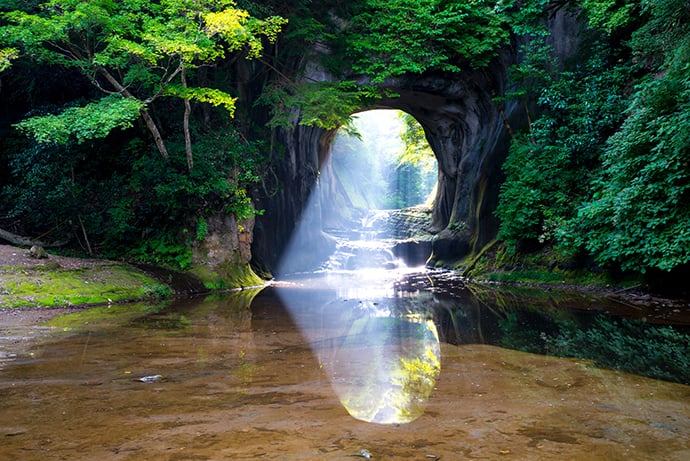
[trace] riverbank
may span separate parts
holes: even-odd
[[[64,308],[118,303],[174,295],[173,287],[141,269],[125,263],[106,260],[67,257],[49,254],[42,258],[33,257],[28,249],[5,245],[0,245],[0,310],[11,308]]]
[[[208,291],[201,282],[190,276],[158,268],[138,267],[121,262],[86,258],[74,258],[50,254],[46,259],[32,258],[28,249],[0,244],[0,312],[3,312],[2,324],[12,323],[12,316],[23,318],[22,323],[37,323],[73,309],[180,295],[187,295]],[[652,294],[635,285],[619,286],[588,282],[592,279],[574,280],[567,278],[556,268],[551,272],[562,276],[561,280],[529,279],[527,271],[513,267],[513,271],[503,271],[502,274],[522,275],[526,277],[525,282],[497,276],[496,267],[480,262],[468,278],[457,271],[443,271],[435,276],[432,283],[427,275],[410,279],[407,283],[434,284],[436,290],[452,291],[469,283],[474,285],[474,290],[497,292],[509,298],[513,292],[535,299],[546,296],[551,304],[561,291],[605,298],[626,310],[655,313],[671,323],[690,324],[690,300],[683,298],[671,298]]]

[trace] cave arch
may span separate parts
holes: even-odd
[[[520,44],[516,40],[504,48],[488,66],[480,69],[467,69],[460,74],[431,73],[422,75],[411,75],[386,81],[383,88],[396,96],[381,99],[373,105],[360,110],[397,109],[412,115],[421,125],[438,162],[439,174],[437,191],[433,209],[432,227],[435,233],[430,264],[451,266],[476,253],[497,238],[499,223],[494,214],[504,176],[502,170],[513,134],[529,123],[525,103],[512,99],[504,101],[496,97],[506,95],[509,86],[508,69],[520,61]],[[280,187],[266,188],[256,196],[256,206],[266,212],[256,219],[253,236],[252,261],[254,268],[267,275],[276,267],[290,240],[290,236],[304,215],[309,219],[304,223],[310,230],[304,243],[305,251],[317,253],[316,248],[328,248],[328,237],[323,233],[318,204],[305,212],[311,191],[318,180],[321,164],[327,157],[337,131],[299,125],[296,113],[295,125],[291,129],[279,130],[275,139],[285,148],[274,155],[273,182]],[[546,21],[549,32],[546,40],[552,47],[555,60],[564,64],[575,55],[580,47],[578,13],[557,8]],[[336,81],[314,59],[306,65],[307,74],[303,77],[311,81]],[[329,50],[310,50],[325,53]]]
[[[450,264],[476,253],[495,238],[498,230],[498,222],[493,215],[503,177],[501,166],[507,155],[512,129],[526,124],[524,109],[515,102],[497,103],[494,96],[505,93],[508,67],[513,63],[513,55],[505,52],[488,67],[458,75],[438,74],[403,78],[388,82],[386,88],[397,97],[385,98],[370,107],[363,107],[361,111],[375,109],[397,109],[412,115],[421,124],[438,163],[438,185],[432,213],[432,229],[436,234],[432,246],[431,264]],[[253,251],[255,267],[270,272],[277,264],[289,241],[291,233],[301,219],[306,218],[309,231],[303,248],[315,255],[317,247],[329,251],[328,237],[322,231],[321,211],[318,203],[309,203],[309,196],[319,177],[320,168],[329,155],[337,131],[310,126],[296,125],[293,129],[280,131],[279,136],[285,149],[275,171],[276,178],[285,186],[270,196],[263,196],[257,202],[258,207],[267,211],[256,219]],[[303,210],[307,203],[312,209],[307,213]]]

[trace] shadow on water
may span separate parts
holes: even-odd
[[[517,288],[467,284],[446,272],[413,274],[396,282],[396,289],[402,292],[422,293],[432,298],[433,314],[442,340],[452,344],[489,344],[520,351],[560,357],[572,357],[590,360],[597,365],[655,378],[686,384],[690,382],[690,305],[668,308],[635,304],[601,294],[529,287]]]

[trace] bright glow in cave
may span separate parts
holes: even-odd
[[[371,111],[358,115],[354,124],[362,139],[340,135],[334,143],[332,161],[326,163],[293,235],[278,272],[279,278],[291,282],[279,288],[278,293],[315,353],[341,403],[350,415],[360,420],[382,424],[409,423],[421,415],[440,371],[440,347],[438,334],[431,315],[432,298],[398,290],[395,284],[404,274],[421,269],[408,267],[392,253],[391,241],[382,237],[386,213],[380,210],[424,202],[432,189],[429,185],[423,186],[422,166],[417,164],[400,169],[400,156],[404,146],[399,135],[404,127],[398,111]],[[435,160],[431,177],[435,183]]]

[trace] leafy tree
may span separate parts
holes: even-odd
[[[510,154],[503,167],[506,175],[496,213],[501,221],[500,236],[512,250],[522,241],[559,242],[567,231],[567,221],[576,215],[579,204],[586,199],[593,169],[598,165],[604,142],[621,122],[626,101],[624,91],[627,75],[625,68],[608,65],[606,61],[607,48],[600,45],[591,49],[595,51],[574,70],[557,73],[550,66],[550,60],[542,55],[534,61],[528,60],[519,71],[531,87],[537,84],[537,101],[541,114],[530,126],[528,132],[518,135],[512,143]],[[538,48],[533,53],[544,53],[546,49]]]
[[[590,26],[601,29],[609,33],[626,26],[634,20],[637,7],[635,2],[615,0],[582,0],[579,6],[583,14]]]
[[[690,264],[690,154],[688,150],[690,127],[690,10],[686,0],[640,1],[589,0],[575,3],[592,28],[585,34],[595,39],[584,48],[594,51],[588,59],[581,59],[565,72],[549,73],[549,69],[557,69],[538,46],[528,51],[525,62],[515,70],[523,86],[514,95],[524,97],[534,93],[541,112],[528,133],[517,136],[504,167],[507,175],[496,214],[501,220],[500,235],[511,248],[526,240],[555,243],[573,251],[585,251],[601,264],[644,273],[650,269],[670,270]]]
[[[350,79],[340,82],[282,82],[267,89],[261,97],[259,103],[269,106],[273,116],[268,126],[288,128],[295,122],[294,115],[295,109],[300,111],[299,124],[307,126],[315,126],[328,130],[332,130],[350,125],[352,114],[371,104],[385,93],[373,86],[367,85],[360,85]]]
[[[603,170],[596,180],[594,196],[580,209],[575,228],[582,235],[574,240],[575,244],[587,249],[602,263],[614,263],[625,269],[643,272],[651,268],[668,270],[690,263],[690,8],[685,0],[641,1],[642,9],[652,17],[634,34],[632,43],[638,65],[653,72],[638,84],[620,131],[610,138],[603,156]]]
[[[157,123],[149,111],[153,102],[164,96],[178,97],[184,101],[185,109],[183,123],[189,169],[193,166],[189,122],[192,100],[224,107],[232,116],[236,98],[220,89],[189,86],[187,76],[190,71],[219,60],[228,53],[246,49],[248,58],[260,56],[262,48],[261,35],[274,42],[284,20],[278,17],[260,20],[237,8],[232,0],[163,0],[152,2],[137,0],[111,1],[51,0],[43,4],[40,12],[32,13],[16,10],[2,14],[1,18],[8,24],[0,28],[0,36],[5,45],[15,47],[38,61],[77,69],[105,96],[98,101],[54,115],[36,117],[19,124],[20,128],[32,134],[40,141],[65,142],[73,137],[77,142],[102,137],[112,129],[128,127],[138,116],[143,119],[163,157],[168,158],[168,151]],[[0,65],[6,66],[8,51],[0,56]]]
[[[3,48],[5,49],[0,48],[0,72],[8,68],[11,64],[11,60],[17,58],[18,54],[17,50],[13,48]]]
[[[386,78],[411,73],[418,74],[430,69],[454,72],[461,71],[463,65],[474,68],[485,66],[501,46],[507,43],[509,35],[501,9],[493,1],[475,0],[461,2],[442,0],[369,0],[348,22],[346,33],[346,52],[353,62],[353,72],[373,76],[374,82],[383,82]]]
[[[403,130],[400,137],[404,147],[398,155],[397,169],[402,173],[405,169],[409,170],[409,174],[417,179],[407,178],[407,184],[416,184],[416,192],[410,195],[404,206],[417,205],[424,202],[435,186],[437,181],[437,164],[435,156],[428,142],[423,128],[414,117],[405,112],[400,112],[399,116],[403,123]]]
[[[431,159],[433,164],[434,154],[427,141],[425,133],[422,127],[413,116],[405,112],[400,112],[399,116],[403,123],[403,130],[401,134],[401,139],[403,143],[403,149],[399,156],[399,163],[410,163],[416,166],[428,164]]]
[[[242,141],[238,132],[228,125],[218,132],[207,135],[193,146],[201,154],[192,171],[187,171],[183,135],[169,140],[170,157],[166,160],[160,155],[140,155],[145,149],[143,139],[117,139],[109,136],[108,142],[68,148],[57,144],[32,144],[10,156],[10,168],[17,181],[4,186],[0,198],[7,218],[21,223],[22,228],[49,234],[49,241],[76,238],[83,251],[108,257],[130,257],[140,261],[171,265],[184,270],[191,261],[190,245],[196,239],[204,236],[204,217],[222,213],[235,216],[240,220],[256,214],[247,192],[259,179],[260,154],[256,146]]]

